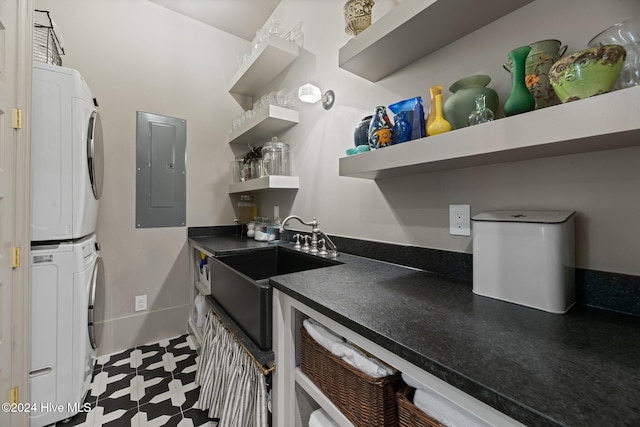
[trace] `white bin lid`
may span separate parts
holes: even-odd
[[[575,214],[575,211],[529,211],[525,210],[519,211],[508,211],[491,211],[483,212],[472,217],[472,220],[477,221],[508,222],[542,223],[561,223],[567,221],[571,216]]]

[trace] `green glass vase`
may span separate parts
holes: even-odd
[[[534,110],[535,108],[535,99],[527,87],[525,80],[525,73],[526,59],[532,47],[527,45],[515,49],[509,52],[508,56],[513,65],[512,74],[512,89],[504,105],[504,111],[506,116],[510,116]]]
[[[443,113],[445,118],[451,125],[453,130],[468,126],[468,115],[475,110],[475,98],[477,94],[485,94],[486,105],[495,115],[498,109],[499,101],[498,95],[493,89],[486,87],[491,80],[491,77],[486,75],[474,75],[463,78],[457,81],[448,88],[452,94],[446,101],[443,106]]]

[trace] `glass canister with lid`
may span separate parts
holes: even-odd
[[[240,224],[247,224],[257,216],[257,206],[254,199],[252,195],[246,195],[242,194],[238,203],[238,218]]]
[[[289,144],[279,141],[277,137],[273,137],[271,141],[263,145],[262,152],[262,161],[263,165],[262,176],[279,175],[289,176],[291,174],[290,159],[290,148]]]

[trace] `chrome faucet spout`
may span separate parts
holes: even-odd
[[[285,228],[285,226],[290,220],[294,219],[298,220],[301,224],[313,227],[313,228],[317,227],[318,223],[315,217],[311,222],[306,222],[296,215],[290,215],[283,220],[280,227],[280,233],[284,232]]]
[[[337,250],[336,246],[327,235],[318,228],[319,224],[315,216],[312,221],[306,222],[296,215],[290,215],[283,220],[280,227],[280,234],[284,233],[285,226],[289,221],[294,219],[300,222],[300,223],[311,227],[311,242],[308,251],[312,254],[325,255],[329,254],[329,256],[335,258],[337,255]],[[328,245],[331,251],[328,254],[323,245],[322,251],[318,251],[318,236],[324,237],[324,245]]]

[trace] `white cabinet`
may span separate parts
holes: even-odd
[[[273,323],[274,329],[273,348],[276,355],[276,369],[273,379],[272,405],[273,409],[273,425],[282,426],[305,426],[312,411],[320,406],[341,426],[353,426],[350,422],[340,411],[309,379],[298,367],[300,363],[300,329],[303,319],[310,317],[319,322],[379,359],[414,378],[435,392],[492,425],[499,426],[522,426],[522,424],[434,376],[379,345],[373,342],[297,300],[274,288],[273,293]]]
[[[460,168],[594,151],[636,146],[640,145],[640,121],[637,116],[637,106],[640,99],[640,87],[632,87],[601,95],[542,109],[465,128],[339,159],[339,175],[373,179]]]

